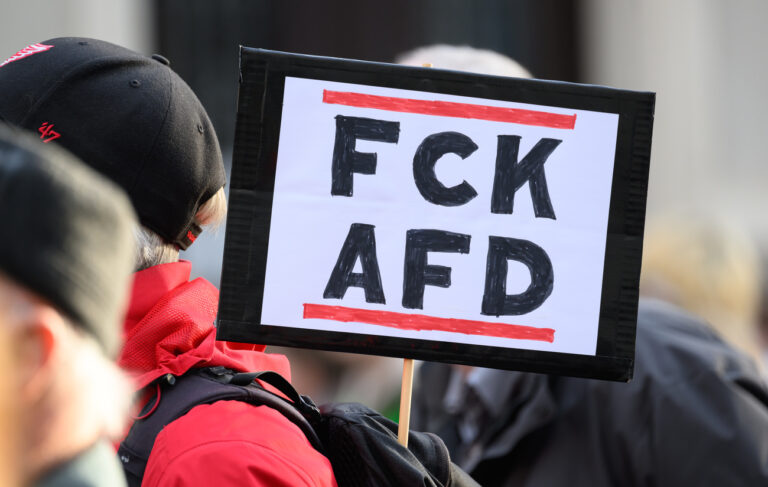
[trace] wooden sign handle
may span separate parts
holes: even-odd
[[[410,418],[412,397],[414,366],[414,360],[407,358],[403,360],[403,373],[401,390],[398,436],[398,442],[407,448],[408,444],[408,439]]]

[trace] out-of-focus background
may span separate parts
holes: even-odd
[[[768,242],[768,191],[768,163],[765,154],[768,129],[767,63],[764,49],[768,42],[768,2],[757,0],[726,2],[691,0],[646,0],[639,2],[608,0],[480,0],[392,0],[385,2],[358,0],[291,1],[261,0],[28,0],[24,2],[0,0],[0,58],[4,59],[29,44],[58,36],[86,36],[108,40],[147,53],[159,52],[171,60],[173,68],[190,84],[209,112],[219,135],[227,164],[231,160],[236,104],[238,44],[311,54],[390,62],[400,53],[426,44],[445,43],[491,49],[516,59],[537,77],[657,92],[648,208],[649,232],[646,243],[645,290],[693,309],[727,330],[742,322],[731,340],[754,347],[762,293],[760,248]],[[357,358],[328,353],[336,358],[339,365],[322,369],[310,366],[298,377],[300,387],[323,398],[365,399],[382,408],[386,399],[360,397],[363,391],[397,385],[400,361],[380,358],[369,367],[377,373],[339,382],[347,360],[357,363]],[[224,230],[217,235],[204,235],[184,257],[193,260],[195,273],[218,283]],[[318,355],[297,353],[293,359],[298,366],[319,360]],[[387,380],[374,379],[384,369]]]

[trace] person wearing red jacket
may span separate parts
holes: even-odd
[[[203,278],[190,281],[191,263],[179,260],[179,250],[191,246],[204,227],[222,222],[226,211],[225,172],[216,135],[207,114],[192,90],[170,69],[168,60],[158,55],[147,57],[111,43],[86,38],[58,38],[27,46],[0,65],[0,118],[37,134],[41,142],[62,145],[126,190],[141,221],[135,232],[138,248],[132,294],[125,324],[125,344],[118,363],[135,377],[136,390],[150,397],[156,380],[169,374],[179,376],[196,367],[223,366],[239,371],[273,370],[290,380],[289,364],[285,356],[264,353],[264,346],[216,342],[214,325],[219,291]],[[186,486],[336,486],[330,461],[314,449],[299,428],[273,409],[232,401],[197,406],[165,427],[157,437],[144,472],[142,486]]]

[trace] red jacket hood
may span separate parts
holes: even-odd
[[[222,366],[242,371],[274,370],[290,381],[290,370],[287,358],[282,355],[264,353],[265,346],[219,341],[215,339],[216,330],[214,326],[218,302],[218,290],[210,283],[201,277],[189,282],[192,264],[186,260],[175,263],[159,265],[135,273],[131,299],[124,326],[125,342],[118,361],[119,365],[135,377],[137,389],[141,389],[157,378],[166,374],[181,375],[193,367]]]

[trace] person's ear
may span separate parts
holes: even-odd
[[[61,318],[55,310],[45,305],[34,305],[24,313],[23,319],[25,323],[16,328],[14,343],[19,384],[20,398],[26,404],[33,404],[45,393],[53,376],[53,356],[57,340],[56,328]]]

